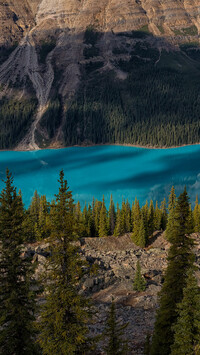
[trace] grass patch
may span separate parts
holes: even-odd
[[[182,31],[184,34],[185,35],[192,35],[190,36],[198,35],[198,31],[196,26],[194,25],[192,26],[187,28],[183,28]]]
[[[198,35],[198,31],[196,26],[194,25],[187,28],[177,29],[175,29],[173,30],[175,35],[178,36],[193,36]]]
[[[164,29],[161,25],[157,25],[157,27],[162,35],[163,34],[165,33]]]

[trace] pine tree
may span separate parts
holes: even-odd
[[[125,229],[126,233],[129,233],[131,230],[131,212],[130,205],[128,201],[128,198],[125,205]]]
[[[59,355],[68,354],[84,354],[87,339],[88,301],[82,296],[78,295],[77,282],[81,275],[81,267],[83,264],[78,253],[77,247],[74,243],[76,240],[74,220],[74,205],[71,192],[68,187],[67,182],[64,178],[64,174],[61,170],[59,182],[59,192],[56,196],[56,202],[51,216],[52,224],[52,231],[50,244],[52,250],[52,254],[48,262],[48,267],[49,271],[47,275],[46,292],[46,302],[43,307],[39,325],[40,332],[39,341],[44,354],[50,355],[55,354]]]
[[[166,200],[164,197],[164,199],[161,203],[160,209],[161,213],[161,219],[160,226],[161,230],[165,230],[167,225],[168,217],[166,204]]]
[[[122,234],[121,219],[121,212],[119,206],[119,205],[117,202],[117,207],[116,220],[114,232],[114,236],[120,236]]]
[[[140,292],[145,290],[146,288],[146,283],[144,279],[141,274],[141,267],[138,259],[136,266],[136,271],[133,285],[133,289]]]
[[[93,211],[94,229],[95,227],[95,237],[98,237],[99,235],[99,222],[100,218],[101,204],[102,204],[101,201],[95,200]]]
[[[153,202],[151,199],[148,213],[148,232],[149,236],[152,236],[155,229],[154,220],[154,209]]]
[[[112,196],[111,194],[110,203],[108,214],[108,224],[109,234],[112,235],[113,235],[115,227],[116,215],[114,203],[112,197]]]
[[[191,231],[188,222],[190,214],[190,209],[189,200],[186,189],[179,197],[174,212],[173,228],[171,228],[171,233],[169,237],[172,244],[169,251],[168,258],[168,266],[166,270],[164,283],[159,296],[159,308],[157,312],[154,332],[152,340],[151,355],[170,355],[170,348],[174,341],[174,331],[171,329],[176,322],[178,316],[176,307],[177,303],[181,302],[183,297],[183,289],[186,284],[186,276],[189,269],[193,264],[194,260],[194,256],[192,252],[193,241],[188,235]]]
[[[156,201],[156,205],[154,215],[154,222],[155,230],[160,230],[162,216],[162,212],[161,211],[158,207],[158,203]]]
[[[168,209],[169,212],[167,225],[166,227],[166,231],[165,233],[166,239],[170,241],[170,237],[174,227],[175,219],[175,215],[174,215],[177,199],[176,200],[175,190],[173,185],[169,196]]]
[[[144,223],[143,216],[141,216],[140,220],[140,224],[138,236],[138,246],[142,247],[140,248],[145,248],[147,242],[146,240],[146,236]]]
[[[99,226],[99,237],[103,237],[108,235],[108,226],[107,228],[108,224],[107,217],[107,212],[105,204],[104,198],[103,196],[103,201],[101,207],[100,215]]]
[[[21,355],[36,354],[37,352],[34,340],[35,331],[34,328],[35,294],[31,289],[32,284],[31,279],[33,272],[33,268],[29,259],[21,258],[23,238],[24,237],[23,224],[24,214],[21,196],[17,195],[16,189],[13,185],[13,178],[7,169],[6,176],[5,186],[0,195],[0,271],[0,351],[1,355],[11,355],[9,354]]]
[[[171,355],[195,355],[195,350],[200,340],[200,288],[198,287],[196,278],[193,270],[189,270],[186,286],[183,290],[183,297],[182,302],[178,304],[177,308],[178,312],[178,316],[177,323],[173,326],[174,336],[174,343],[171,347]]]
[[[50,233],[49,224],[49,208],[50,208],[49,204],[46,199],[46,196],[41,196],[40,198],[39,213],[38,218],[38,222],[36,225],[36,236],[38,240],[40,240],[48,237]]]
[[[141,221],[141,213],[140,209],[139,202],[137,199],[135,202],[134,208],[134,212],[133,227],[133,231],[131,235],[131,238],[136,245],[138,245],[139,241],[139,237],[138,239],[140,229]]]
[[[194,223],[194,232],[198,232],[196,233],[200,232],[200,207],[198,201],[198,196],[196,196],[195,206],[194,209],[193,213]]]
[[[109,314],[107,318],[106,326],[105,328],[104,335],[107,341],[107,344],[104,349],[107,355],[128,355],[129,351],[127,342],[128,341],[124,340],[123,334],[124,336],[124,330],[127,326],[128,324],[123,325],[119,325],[119,324],[116,320],[116,314],[115,305],[113,301],[112,302]]]

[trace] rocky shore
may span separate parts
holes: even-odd
[[[81,282],[80,292],[92,298],[95,310],[95,314],[90,329],[92,335],[98,335],[104,330],[106,318],[112,299],[115,301],[118,320],[123,324],[128,323],[126,330],[126,336],[129,340],[129,344],[132,350],[129,354],[142,355],[145,340],[147,333],[152,335],[157,305],[157,296],[162,286],[164,271],[167,265],[167,255],[170,244],[166,241],[161,233],[157,232],[154,236],[150,245],[144,249],[137,247],[131,240],[130,235],[125,235],[121,237],[91,238],[82,239],[79,246],[82,257],[86,260],[91,271],[89,276],[85,275]],[[24,256],[31,255],[34,261],[38,261],[36,272],[37,279],[44,269],[45,262],[49,254],[48,247],[48,243],[38,243],[25,246]],[[135,274],[136,264],[139,258],[142,273],[146,281],[146,290],[143,292],[137,292],[133,290],[133,283]],[[200,285],[200,235],[196,234],[194,236],[197,243],[195,247],[196,261],[198,267],[197,276]],[[101,341],[98,350],[98,354],[103,354]]]

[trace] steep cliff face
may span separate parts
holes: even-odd
[[[200,5],[198,0],[127,0],[123,1],[117,0],[75,0],[71,1],[59,0],[27,0],[23,1],[17,0],[5,0],[1,5],[1,24],[0,28],[3,35],[2,41],[9,41],[11,36],[16,37],[17,29],[25,32],[33,26],[34,22],[37,23],[37,29],[67,28],[82,31],[89,25],[93,24],[97,29],[103,32],[108,31],[121,32],[139,29],[143,26],[147,25],[153,34],[158,35],[168,34],[173,35],[174,31],[195,26],[200,31]],[[7,30],[5,34],[4,25]]]
[[[154,48],[157,52],[153,65],[159,64],[162,51],[173,51],[178,52],[180,43],[191,43],[198,47],[200,28],[200,4],[198,0],[123,0],[67,0],[4,0],[0,5],[0,97],[21,97],[25,98],[35,95],[38,101],[38,109],[33,118],[28,131],[18,148],[38,148],[38,145],[48,145],[53,142],[66,142],[63,132],[64,125],[66,130],[65,114],[72,102],[74,96],[82,83],[87,81],[88,75],[110,71],[114,72],[117,79],[124,80],[128,77],[130,71],[123,68],[119,63],[129,63],[133,56],[147,62],[152,59],[141,55],[142,49],[135,51],[138,41],[145,49]],[[49,118],[51,122],[52,109],[55,122],[49,126]],[[75,128],[80,131],[79,125]]]

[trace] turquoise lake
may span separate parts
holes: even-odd
[[[115,202],[121,203],[122,198],[127,199],[131,202],[137,197],[140,201],[141,205],[147,200],[151,199],[161,201],[165,196],[167,198],[172,185],[175,185],[177,196],[182,190],[186,184],[191,201],[194,204],[196,194],[200,194],[200,145],[195,145],[178,148],[168,149],[151,149],[122,146],[112,146],[76,147],[54,150],[45,150],[21,152],[5,151],[7,152],[0,152],[0,174],[1,178],[5,178],[5,171],[8,166],[14,177],[14,184],[17,188],[22,190],[24,203],[28,206],[36,189],[40,195],[45,194],[50,202],[58,190],[58,179],[59,171],[63,168],[75,201],[80,201],[82,205],[92,202],[93,196],[99,200],[104,195],[107,206],[109,203],[111,193]],[[5,185],[0,180],[0,190]]]

